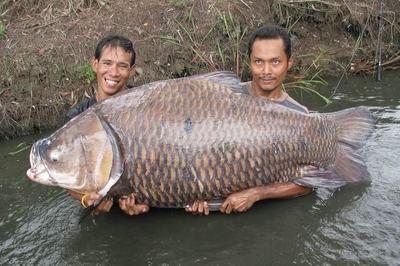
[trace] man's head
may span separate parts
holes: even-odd
[[[248,50],[250,61],[251,72],[253,77],[252,86],[267,96],[275,96],[274,94],[280,93],[282,83],[286,76],[287,72],[292,65],[291,52],[291,44],[289,36],[286,30],[280,27],[271,25],[260,28],[253,33],[249,39]]]
[[[94,57],[92,60],[92,66],[97,78],[97,94],[96,96],[97,100],[103,100],[115,94],[124,89],[128,80],[135,72],[134,67],[136,56],[132,42],[123,36],[114,35],[112,36],[108,36],[100,40],[96,48]]]

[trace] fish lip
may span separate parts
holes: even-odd
[[[26,174],[31,181],[42,183],[40,180],[40,176],[37,175],[38,167],[38,165],[43,165],[43,166],[49,177],[48,182],[49,185],[55,185],[55,183],[53,179],[51,179],[47,165],[45,164],[40,152],[40,150],[37,146],[42,144],[44,140],[40,140],[35,143],[32,146],[29,158],[31,167],[27,170]]]
[[[30,155],[29,154],[30,167],[27,171],[26,174],[28,177],[30,179],[34,181],[36,178],[36,173],[35,175],[36,169],[36,163],[34,158],[35,156],[36,150],[35,145],[36,147],[36,143],[34,143],[31,148]]]
[[[29,178],[32,180],[33,180],[35,179],[34,168],[29,168],[26,173],[26,174],[28,177]]]

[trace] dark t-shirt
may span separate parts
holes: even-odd
[[[97,102],[95,97],[91,97],[93,98],[87,98],[82,101],[69,110],[65,118],[65,122],[67,122],[84,111]]]

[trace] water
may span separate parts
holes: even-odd
[[[51,265],[55,264],[68,265],[94,264],[101,265],[246,265],[296,264],[331,265],[355,264],[382,265],[400,265],[400,187],[399,183],[400,133],[400,72],[385,73],[383,82],[375,83],[371,77],[356,77],[343,83],[335,95],[335,103],[327,107],[316,97],[306,95],[305,104],[311,109],[323,112],[337,110],[352,106],[363,105],[369,106],[377,120],[377,129],[363,150],[372,178],[372,184],[347,186],[337,191],[320,190],[310,195],[294,199],[267,201],[257,204],[245,214],[227,215],[215,213],[207,217],[190,215],[181,210],[165,210],[151,209],[147,215],[129,217],[116,208],[108,214],[86,220],[79,226],[78,221],[82,211],[78,202],[72,199],[61,189],[45,187],[30,181],[24,175],[29,166],[27,150],[16,155],[10,155],[21,142],[31,143],[37,136],[0,143],[0,261],[1,265],[29,264]]]

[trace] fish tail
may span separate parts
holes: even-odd
[[[310,166],[303,167],[303,177],[294,182],[304,186],[313,187],[317,187],[336,188],[348,183],[367,181],[371,179],[366,164],[357,149],[360,149],[372,132],[375,126],[375,122],[369,110],[365,107],[355,107],[336,112],[325,114],[328,119],[332,121],[337,125],[339,130],[337,135],[338,147],[335,159],[333,166],[326,169]]]
[[[357,182],[365,180],[369,180],[369,174],[367,168],[363,159],[360,155],[357,150],[360,149],[372,132],[375,126],[375,121],[367,107],[357,107],[348,109],[333,113],[328,114],[328,118],[336,123],[339,129],[338,136],[338,141],[339,145],[333,169],[339,177],[346,182]]]
[[[328,119],[335,122],[338,126],[339,130],[338,135],[338,140],[340,144],[344,144],[350,146],[354,149],[358,149],[364,144],[366,140],[372,132],[375,127],[375,121],[367,107],[359,106],[361,107],[357,107],[346,109],[341,111],[330,113],[325,114]]]

